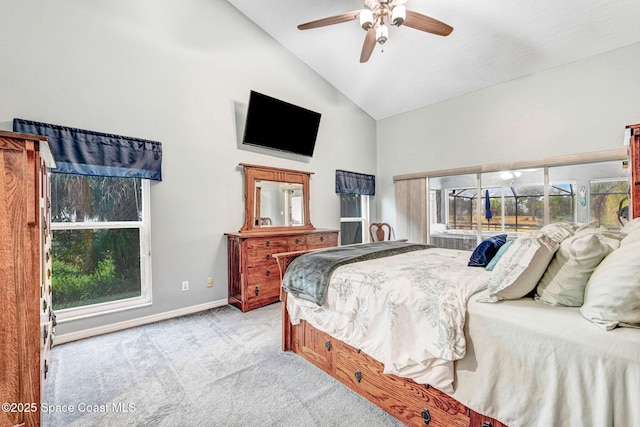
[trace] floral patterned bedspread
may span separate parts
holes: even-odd
[[[466,351],[464,331],[467,300],[475,293],[485,288],[491,273],[480,267],[467,267],[471,251],[433,248],[396,255],[380,259],[364,261],[338,267],[332,275],[325,304],[321,306],[289,295],[287,299],[287,307],[292,323],[297,324],[302,318],[317,328],[354,347],[360,349],[385,365],[385,372],[411,378],[420,383],[429,384],[445,392],[453,391],[453,361],[463,358]]]

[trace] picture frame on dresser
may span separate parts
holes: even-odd
[[[226,233],[228,258],[228,303],[245,312],[276,302],[280,300],[280,282],[279,269],[273,254],[286,252],[301,251],[337,246],[339,230],[327,229],[316,229],[311,222],[309,183],[312,172],[241,163],[244,176],[245,218],[244,224],[239,231]]]

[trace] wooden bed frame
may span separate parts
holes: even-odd
[[[402,422],[409,426],[464,427],[507,427],[503,423],[475,412],[446,394],[432,387],[415,383],[413,380],[383,373],[383,365],[368,355],[317,329],[303,319],[298,325],[292,325],[286,307],[287,294],[281,287],[282,315],[282,350],[294,352],[321,369]],[[298,256],[311,251],[297,251],[272,255],[277,259],[281,280],[290,262]]]

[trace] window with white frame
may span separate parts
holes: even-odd
[[[52,281],[52,303],[59,320],[67,320],[151,304],[150,218],[150,180],[162,181],[162,144],[156,141],[15,118],[13,122],[13,131],[46,136],[56,164],[51,177]]]
[[[346,245],[360,243],[368,242],[368,235],[367,233],[369,221],[369,196],[357,194],[340,194],[340,211],[341,233],[341,245]]]
[[[369,240],[368,228],[369,224],[369,196],[375,195],[375,176],[371,175],[341,170],[336,170],[336,192],[340,197],[341,245],[347,245],[368,242]]]
[[[149,242],[149,180],[138,178],[123,178],[54,173],[51,180],[52,242],[52,295],[53,307],[60,319],[83,316],[147,304],[151,302]]]

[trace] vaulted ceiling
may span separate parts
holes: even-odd
[[[388,41],[382,46],[378,44],[368,62],[360,64],[359,59],[366,33],[356,20],[304,31],[297,30],[298,24],[365,8],[363,1],[356,0],[226,0],[375,119],[388,117],[601,53],[640,42],[640,0],[535,0],[505,1],[497,0],[407,0],[406,8],[437,19],[451,25],[455,30],[447,37],[433,35],[404,26],[390,28]]]

